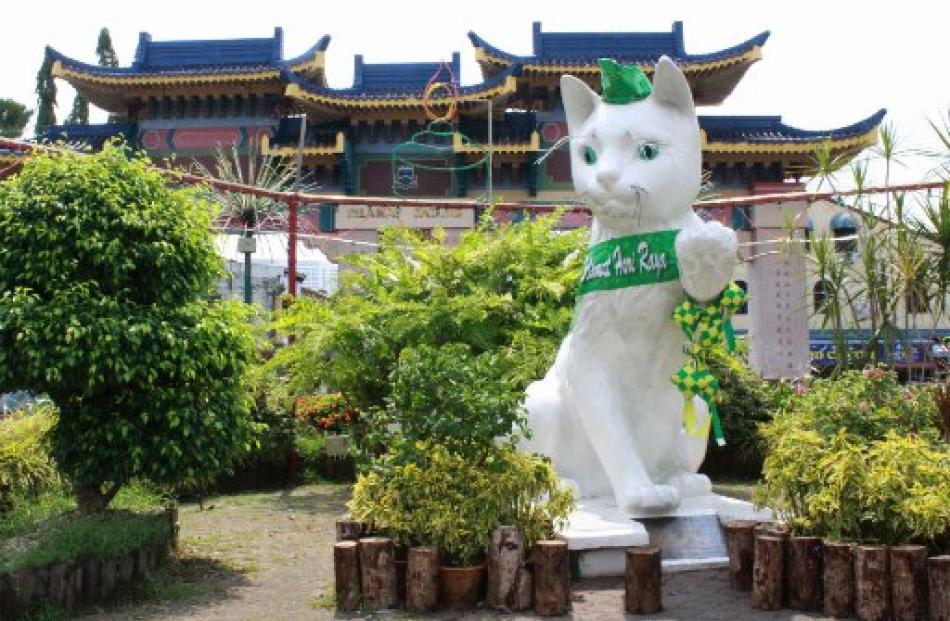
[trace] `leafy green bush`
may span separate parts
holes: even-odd
[[[296,343],[277,352],[273,363],[289,369],[293,394],[315,394],[324,385],[341,392],[349,403],[362,412],[382,407],[392,388],[390,377],[405,348],[461,343],[469,346],[473,356],[492,351],[510,359],[509,376],[521,389],[540,376],[553,361],[556,349],[571,322],[575,288],[583,260],[584,232],[555,233],[558,214],[515,225],[496,226],[487,218],[474,230],[464,233],[456,246],[446,247],[439,236],[427,241],[410,230],[383,231],[379,253],[347,258],[359,269],[345,273],[341,292],[328,301],[299,301],[277,319],[276,328],[297,335]]]
[[[110,146],[95,154],[54,153],[30,158],[19,174],[0,182],[0,362],[0,391],[23,389],[49,395],[60,413],[52,432],[53,453],[61,469],[75,484],[84,509],[104,508],[122,485],[135,477],[170,483],[202,477],[227,468],[236,454],[251,441],[246,373],[255,353],[246,309],[237,304],[211,301],[208,294],[223,269],[210,233],[211,211],[195,192],[173,188],[144,155],[130,156],[124,148]]]
[[[34,497],[59,485],[61,480],[51,455],[48,436],[56,421],[56,412],[51,406],[43,405],[33,408],[22,408],[8,417],[0,420],[0,512],[16,503],[20,499],[26,497]]]
[[[397,442],[406,442],[408,451],[420,440],[442,445],[451,451],[477,461],[493,446],[496,438],[509,438],[515,430],[525,426],[522,404],[523,394],[515,382],[505,379],[510,363],[499,353],[492,351],[474,355],[470,346],[459,343],[451,343],[437,347],[422,345],[403,349],[391,377],[392,386],[385,412],[376,419],[378,430],[397,429],[384,435],[383,443],[391,447]]]
[[[370,523],[402,545],[437,545],[447,564],[470,565],[483,554],[492,530],[499,525],[514,525],[522,527],[529,542],[551,536],[556,525],[565,519],[573,507],[572,492],[559,486],[559,481],[550,463],[542,458],[519,453],[510,446],[500,447],[478,462],[450,452],[446,447],[420,441],[413,451],[410,459],[396,451],[377,460],[373,469],[358,478],[349,507],[355,517]]]
[[[707,360],[710,369],[718,380],[721,390],[718,408],[727,445],[723,447],[718,446],[711,434],[702,471],[714,477],[720,476],[744,478],[748,477],[759,478],[764,458],[764,446],[759,430],[760,424],[770,421],[776,409],[776,400],[779,388],[774,387],[764,380],[737,357],[720,349]]]
[[[877,369],[846,372],[837,378],[818,380],[803,394],[791,398],[773,421],[762,427],[767,449],[762,484],[755,493],[757,503],[771,507],[797,531],[839,539],[887,543],[919,542],[939,549],[950,543],[950,448],[939,439],[934,422],[934,406],[926,391],[900,387],[894,374]]]

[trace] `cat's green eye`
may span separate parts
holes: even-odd
[[[659,145],[654,142],[643,142],[638,145],[638,156],[641,160],[650,161],[655,159],[659,154]]]
[[[593,165],[597,159],[597,155],[593,148],[585,146],[583,152],[584,161],[589,165]]]

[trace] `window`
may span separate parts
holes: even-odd
[[[813,306],[815,312],[821,312],[822,309],[828,298],[831,293],[830,283],[825,280],[819,280],[813,287]]]
[[[846,253],[856,252],[857,248],[857,241],[856,236],[858,232],[858,223],[852,215],[846,212],[842,212],[834,216],[830,222],[830,226],[835,243],[835,252]]]
[[[747,301],[742,304],[742,306],[736,311],[736,315],[744,315],[748,314],[748,303]],[[746,281],[742,280],[736,280],[735,283],[738,286],[748,295],[748,286]],[[748,298],[745,299],[748,300]]]

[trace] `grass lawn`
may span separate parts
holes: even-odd
[[[56,561],[70,561],[87,557],[116,557],[154,539],[170,527],[162,511],[163,503],[162,498],[144,486],[133,484],[122,489],[105,512],[92,515],[80,515],[76,510],[75,501],[65,488],[59,488],[48,492],[35,499],[25,499],[18,502],[0,519],[0,572],[14,571],[21,568],[40,566]]]
[[[757,481],[746,479],[718,479],[713,481],[713,492],[721,495],[752,502],[752,493]]]

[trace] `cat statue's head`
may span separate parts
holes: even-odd
[[[699,191],[701,182],[701,137],[690,88],[684,75],[671,59],[663,55],[656,65],[651,93],[641,100],[622,104],[607,103],[585,83],[574,76],[566,75],[561,78],[561,92],[569,130],[572,174],[576,192],[588,202],[594,216],[603,226],[624,228],[662,225],[690,211]]]

